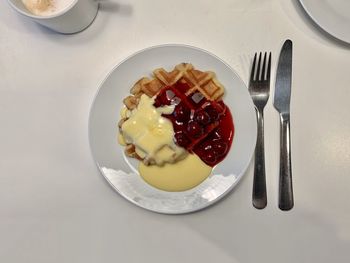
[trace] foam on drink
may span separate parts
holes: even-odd
[[[73,0],[22,0],[22,1],[24,5],[32,14],[40,16],[50,16],[55,14],[63,10],[73,3],[75,1]]]

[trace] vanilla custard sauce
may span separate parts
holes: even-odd
[[[158,189],[171,192],[188,190],[198,185],[204,181],[210,174],[213,168],[204,163],[197,155],[193,154],[188,154],[186,158],[175,163],[171,164],[166,164],[162,166],[152,165],[148,166],[141,162],[138,169],[141,176],[147,183]]]

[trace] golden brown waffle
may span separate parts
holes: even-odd
[[[182,63],[175,66],[173,70],[169,72],[161,68],[153,70],[154,77],[151,79],[145,77],[138,80],[130,90],[131,95],[125,98],[123,101],[126,107],[131,110],[137,107],[139,99],[143,93],[147,95],[147,96],[152,97],[158,93],[163,87],[173,85],[177,82],[187,83],[191,88],[186,95],[196,92],[199,92],[209,100],[217,100],[221,99],[224,93],[224,88],[220,82],[216,78],[214,72],[209,71],[203,72],[194,68],[191,63]]]
[[[178,82],[185,83],[191,88],[185,93],[188,95],[196,92],[200,92],[205,97],[209,100],[216,101],[221,99],[224,94],[224,86],[217,80],[214,72],[208,71],[204,72],[194,68],[192,64],[186,63],[182,63],[175,66],[173,70],[169,72],[162,68],[155,69],[153,72],[153,78],[144,77],[137,81],[131,89],[130,91],[131,95],[127,97],[123,100],[124,105],[130,110],[132,110],[136,108],[142,95],[145,94],[150,97],[156,96],[161,89],[167,86],[171,86]],[[139,159],[143,159],[136,154],[134,145],[129,144],[125,148],[125,152],[127,156]],[[119,128],[126,119],[124,118],[119,123]]]

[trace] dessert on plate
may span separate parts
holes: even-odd
[[[140,160],[139,173],[146,182],[155,187],[167,191],[182,191],[190,189],[204,181],[210,174],[214,166],[225,158],[231,146],[234,133],[234,128],[231,114],[229,109],[222,100],[225,91],[223,86],[218,80],[214,72],[195,69],[193,65],[188,63],[182,63],[175,66],[173,70],[169,72],[162,68],[154,69],[152,78],[144,77],[137,81],[131,89],[130,95],[123,100],[125,106],[121,111],[121,118],[118,125],[119,129],[118,139],[120,144],[125,146],[125,155]]]

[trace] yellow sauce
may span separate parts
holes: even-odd
[[[152,165],[148,166],[141,162],[140,161],[139,168],[139,172],[142,178],[149,184],[161,190],[174,192],[177,191],[183,191],[188,190],[198,185],[206,179],[210,175],[212,168],[204,163],[197,155],[193,154],[188,154],[186,158],[182,160],[172,164],[166,164],[163,166]]]
[[[123,146],[126,146],[126,143],[124,138],[119,132],[118,134],[118,138],[117,136],[118,140],[118,143]]]
[[[154,98],[149,98],[147,95],[143,94],[136,109],[128,112],[124,107],[121,113],[121,117],[129,117],[121,126],[121,131],[124,141],[119,139],[119,141],[122,145],[126,143],[135,145],[135,152],[148,163],[162,165],[165,163],[171,163],[183,158],[188,153],[185,149],[176,145],[174,141],[174,131],[171,121],[161,115],[164,114],[170,114],[174,110],[174,106],[168,106],[155,108],[153,105],[154,103]]]

